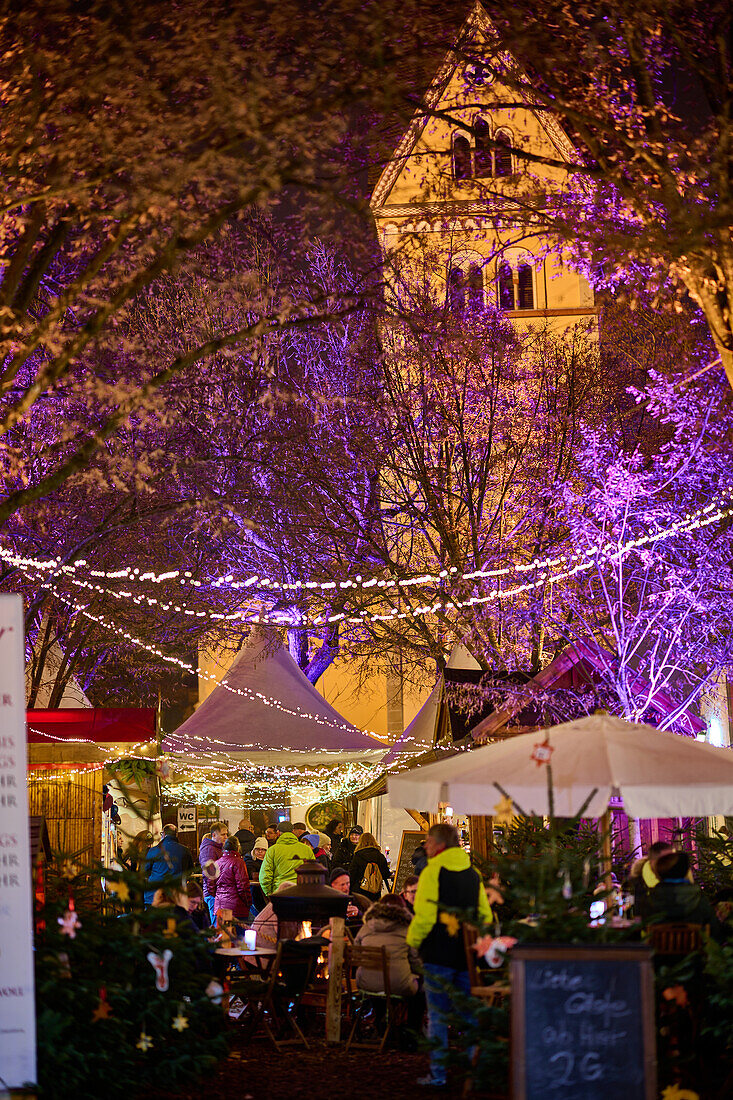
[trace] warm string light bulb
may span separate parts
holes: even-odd
[[[718,500],[688,514],[668,527],[620,544],[611,542],[585,553],[577,552],[524,562],[516,562],[495,568],[482,570],[462,571],[455,567],[412,576],[387,578],[375,577],[365,579],[359,573],[355,577],[324,581],[309,580],[292,582],[282,582],[255,574],[243,580],[236,580],[232,572],[202,581],[196,579],[190,570],[171,569],[159,573],[130,566],[109,570],[92,569],[85,558],[66,564],[59,558],[45,560],[23,555],[7,547],[0,547],[0,558],[20,568],[27,567],[69,578],[83,568],[89,577],[104,580],[124,580],[130,583],[149,583],[160,584],[175,580],[182,586],[221,588],[243,590],[256,586],[274,594],[322,592],[332,595],[337,591],[397,590],[414,586],[423,587],[489,579],[567,566],[584,558],[593,562],[596,558],[612,557],[731,516],[733,511],[725,506],[733,497],[733,488],[729,487]],[[180,603],[173,601],[160,605],[163,609],[201,616],[207,614],[188,610]]]

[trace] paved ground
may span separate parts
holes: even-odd
[[[155,1100],[232,1100],[365,1100],[371,1097],[382,1097],[386,1100],[413,1100],[436,1093],[416,1087],[416,1079],[427,1072],[427,1055],[390,1052],[380,1055],[377,1050],[360,1050],[346,1054],[343,1047],[327,1047],[324,1041],[309,1039],[311,1050],[296,1045],[277,1053],[269,1042],[257,1039],[248,1044],[240,1042],[235,1030],[229,1058],[201,1083],[189,1090],[156,1096]],[[460,1097],[461,1087],[457,1086],[441,1095]]]

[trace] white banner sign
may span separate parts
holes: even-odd
[[[31,862],[26,774],[27,758],[25,711],[24,638],[22,598],[18,595],[0,595],[0,1084],[8,1089],[36,1083]]]
[[[179,832],[188,831],[196,831],[196,805],[186,805],[184,806],[179,806],[177,812],[177,824]]]

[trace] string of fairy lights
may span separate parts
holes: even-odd
[[[84,558],[65,565],[58,559],[41,560],[0,547],[0,558],[36,580],[77,613],[131,644],[174,666],[217,684],[231,693],[318,725],[351,732],[353,726],[285,703],[263,693],[233,685],[202,668],[165,652],[98,614],[60,590],[53,580],[66,581],[86,592],[211,622],[269,623],[276,626],[317,626],[342,620],[351,625],[401,620],[505,600],[571,578],[596,566],[600,560],[615,559],[656,543],[733,517],[733,507],[724,506],[733,496],[729,490],[723,498],[681,518],[667,527],[624,542],[607,542],[599,548],[486,570],[462,572],[454,568],[402,578],[346,578],[338,580],[285,583],[256,575],[237,581],[232,573],[199,581],[190,571],[170,570],[158,573],[127,566],[117,570],[92,570]],[[178,738],[171,759],[178,775],[168,790],[173,797],[199,802],[212,790],[226,790],[246,803],[248,790],[264,786],[272,794],[288,794],[296,787],[316,792],[323,797],[342,797],[384,772],[383,765],[325,763],[328,758],[341,752],[316,746],[302,749],[324,763],[319,767],[254,763],[247,755],[272,749],[252,742],[233,745],[215,738],[191,735],[189,740]],[[98,581],[124,580],[128,584],[177,582],[182,586],[257,590],[257,600],[290,594],[381,591],[388,594],[418,586],[455,584],[502,578],[529,572],[540,574],[533,579],[506,588],[498,584],[480,595],[438,599],[416,607],[379,614],[361,609],[294,619],[279,611],[246,608],[226,614],[187,606],[184,601],[164,600],[126,588],[115,590]],[[395,764],[400,769],[425,750],[423,745],[409,745],[403,736]],[[90,767],[102,769],[123,758],[135,757],[148,743],[142,742]],[[66,777],[76,772],[64,769],[57,774]],[[379,745],[384,739],[369,731]],[[235,753],[245,754],[241,760],[232,759]]]
[[[494,568],[462,571],[455,567],[403,577],[364,577],[360,574],[350,578],[285,582],[257,574],[238,581],[232,573],[210,577],[205,580],[196,579],[191,571],[176,569],[157,572],[127,565],[113,570],[94,569],[83,557],[67,564],[60,558],[42,559],[22,554],[7,547],[0,547],[0,559],[21,569],[30,568],[69,579],[82,570],[94,581],[75,581],[99,593],[148,602],[152,606],[200,617],[208,613],[189,609],[179,601],[158,601],[155,597],[135,595],[127,589],[118,593],[94,583],[99,580],[124,580],[129,583],[162,584],[175,580],[182,587],[239,590],[256,589],[260,600],[268,594],[289,593],[295,595],[310,593],[332,594],[336,592],[373,591],[387,592],[404,588],[453,585],[563,568],[584,562],[594,563],[598,559],[611,558],[731,517],[733,508],[726,506],[733,498],[733,487],[729,487],[718,499],[692,512],[666,527],[623,542],[609,541],[598,547],[524,562],[514,562]],[[211,614],[215,621],[243,618],[247,611],[238,610],[227,615],[221,613]]]
[[[0,557],[27,573],[31,569],[41,573],[52,570],[76,587],[119,601],[180,614],[217,625],[227,621],[245,624],[268,623],[275,626],[308,628],[343,622],[349,625],[387,622],[425,616],[440,611],[460,610],[517,596],[572,577],[595,567],[599,560],[613,559],[681,534],[688,533],[733,516],[733,507],[722,508],[718,503],[708,505],[663,529],[620,543],[606,542],[601,548],[592,548],[584,555],[578,553],[545,558],[495,569],[461,573],[454,569],[410,578],[376,579],[365,581],[359,576],[352,580],[321,582],[309,581],[286,586],[254,575],[243,582],[235,582],[231,574],[211,579],[210,587],[220,587],[224,580],[230,581],[233,588],[247,588],[257,583],[266,589],[266,594],[277,589],[330,591],[337,586],[343,590],[351,589],[390,588],[443,583],[448,579],[454,583],[501,577],[534,571],[540,574],[536,579],[508,588],[497,586],[479,596],[437,599],[431,602],[402,610],[396,606],[381,614],[361,609],[294,617],[285,611],[245,608],[226,613],[186,606],[183,602],[159,599],[144,593],[135,593],[128,589],[116,590],[76,576],[76,570],[86,563],[79,561],[71,565],[25,557],[0,547]],[[156,574],[128,568],[117,571],[88,570],[88,576],[122,577],[139,581],[151,580],[157,583],[181,577],[178,571]],[[192,574],[186,573],[180,583],[187,583]],[[570,566],[559,572],[552,572],[559,565]],[[59,598],[70,601],[53,588]]]
[[[385,769],[359,761],[327,766],[260,763],[247,758],[239,760],[232,758],[232,753],[252,751],[252,745],[233,745],[214,739],[217,744],[226,745],[227,751],[210,751],[193,755],[199,747],[190,742],[180,744],[177,750],[157,758],[145,754],[153,742],[141,741],[124,749],[117,749],[103,759],[74,767],[49,768],[43,778],[51,780],[68,780],[71,776],[112,769],[122,761],[140,759],[163,761],[170,766],[175,778],[166,786],[171,797],[191,802],[208,802],[216,791],[235,795],[238,799],[250,797],[253,789],[266,788],[270,794],[287,794],[295,788],[305,789],[322,798],[344,797],[360,787]],[[61,744],[82,744],[98,749],[100,744],[88,738],[70,738],[57,736],[29,726],[33,734]],[[303,750],[318,758],[329,754],[323,750]],[[201,737],[193,737],[194,741],[205,742]]]

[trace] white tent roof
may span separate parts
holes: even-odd
[[[388,767],[408,755],[412,756],[421,750],[427,752],[434,746],[436,729],[444,687],[444,680],[441,674],[428,698],[400,737],[388,751],[381,761],[382,765]],[[480,670],[480,665],[466,648],[461,643],[455,643],[446,666],[451,669]]]
[[[462,814],[493,814],[504,792],[515,801],[516,810],[536,814],[550,813],[547,768],[532,755],[546,734],[552,753],[550,761],[555,813],[566,818],[578,814],[585,803],[584,817],[596,817],[604,812],[612,795],[621,794],[626,812],[632,817],[655,818],[733,814],[733,750],[716,748],[688,737],[600,713],[541,731],[520,735],[389,777],[389,794],[393,805],[432,810],[447,801]]]
[[[164,739],[163,746],[166,752],[190,754],[220,752],[256,763],[297,765],[317,762],[325,765],[378,759],[385,749],[379,739],[358,729],[346,721],[320,694],[304,675],[276,634],[257,631],[236,657],[224,678],[191,716],[175,732]]]

